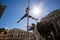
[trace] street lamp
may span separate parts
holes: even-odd
[[[3,13],[7,6],[0,3],[0,18],[1,18]]]

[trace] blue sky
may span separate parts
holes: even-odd
[[[0,3],[7,5],[7,6],[6,10],[5,10],[3,15],[1,19],[0,20],[0,28],[2,28],[2,27],[10,29],[17,28],[21,29],[26,30],[26,25],[27,21],[26,23],[26,18],[25,18],[19,23],[16,22],[25,14],[25,10],[27,6],[28,0],[0,0]],[[30,12],[30,15],[34,16],[33,17],[38,18],[39,18],[39,20],[37,21],[30,19],[30,25],[33,23],[38,23],[36,22],[40,21],[40,19],[44,17],[45,16],[49,14],[47,13],[50,13],[52,11],[60,8],[60,0],[30,0],[30,11],[32,10],[33,6],[37,6],[36,5],[40,7],[42,11],[39,15],[40,16],[36,15],[35,16],[33,15],[34,14]]]

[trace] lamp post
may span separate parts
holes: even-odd
[[[28,29],[29,23],[29,14],[30,6],[29,8],[30,3],[30,0],[28,0],[28,7],[26,9],[26,13],[28,14],[27,17],[27,40],[29,40],[29,33]]]

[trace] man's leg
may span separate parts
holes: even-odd
[[[24,18],[28,15],[26,14],[16,23],[18,23]]]
[[[29,18],[32,18],[34,20],[39,20],[37,19],[36,19],[33,17],[29,15]]]

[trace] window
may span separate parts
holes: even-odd
[[[60,29],[60,20],[57,21],[59,27]]]
[[[13,33],[12,36],[13,38]]]
[[[59,23],[60,25],[60,20]]]

